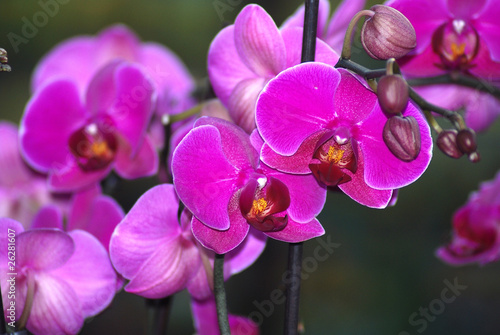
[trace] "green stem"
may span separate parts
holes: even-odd
[[[224,284],[224,254],[216,254],[214,261],[214,292],[216,304],[218,322],[221,335],[231,335],[230,330],[228,318],[227,306],[226,295]]]
[[[370,10],[363,10],[359,12],[352,18],[346,31],[341,54],[341,58],[344,59],[350,59],[351,57],[351,49],[352,35],[355,28],[360,18],[367,16],[371,17],[376,13]]]

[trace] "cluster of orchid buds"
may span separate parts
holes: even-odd
[[[35,334],[77,334],[86,318],[101,313],[120,289],[149,299],[162,300],[186,288],[191,295],[195,329],[200,334],[259,334],[258,324],[246,318],[228,315],[225,300],[224,280],[250,266],[262,252],[268,238],[290,243],[290,272],[299,278],[302,243],[326,233],[318,218],[330,189],[339,190],[361,205],[382,209],[395,204],[398,190],[416,181],[426,171],[432,156],[431,128],[437,133],[436,146],[453,159],[466,155],[471,162],[479,161],[475,131],[484,131],[497,116],[491,107],[500,106],[498,89],[485,79],[490,67],[500,72],[500,48],[489,11],[498,1],[449,7],[458,2],[439,1],[437,8],[431,0],[392,0],[363,11],[364,1],[344,0],[330,21],[328,0],[310,0],[279,27],[260,5],[245,5],[233,24],[222,29],[212,42],[208,54],[208,75],[216,100],[195,101],[195,82],[178,57],[166,48],[153,42],[143,43],[125,25],[115,25],[92,37],[80,37],[63,42],[43,58],[33,74],[31,97],[22,116],[19,132],[12,124],[0,123],[0,133],[11,148],[0,154],[0,164],[7,179],[0,176],[0,190],[6,194],[16,187],[16,197],[0,209],[0,246],[10,230],[18,233],[19,262],[9,271],[0,263],[1,285],[8,272],[19,272],[17,306],[23,311],[10,325],[13,331],[24,328]],[[491,226],[479,238],[468,229],[468,213],[480,211],[476,207],[459,212],[454,241],[437,254],[448,263],[487,262],[500,258],[499,250],[491,251]],[[156,176],[161,183],[142,194],[126,215],[111,195],[110,181]],[[353,36],[360,18],[365,18],[360,32],[361,44],[370,58],[386,61],[386,68],[372,70],[351,60]],[[288,287],[285,334],[298,334],[298,290]],[[490,199],[494,182],[474,196],[474,204],[483,205],[483,193]],[[5,50],[0,48],[0,71],[10,71]],[[435,118],[445,117],[453,127],[444,131]],[[440,84],[454,84],[444,89],[451,98],[440,100]],[[429,23],[421,18],[428,9],[433,21]],[[462,100],[475,93],[474,101]],[[5,247],[0,256],[8,259]],[[4,307],[7,299],[2,285]]]

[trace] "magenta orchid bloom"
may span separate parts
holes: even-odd
[[[149,137],[145,136],[154,103],[154,94],[152,84],[137,66],[124,62],[113,62],[95,75],[87,90],[85,102],[81,99],[78,88],[73,81],[64,79],[51,81],[37,91],[28,104],[21,122],[21,149],[27,162],[38,171],[49,174],[49,186],[55,191],[74,191],[96,183],[108,175],[112,168],[123,178],[130,179],[152,175],[157,172],[158,158]]]
[[[453,1],[409,0],[395,0],[387,2],[387,5],[393,7],[403,13],[410,21],[415,29],[417,40],[417,46],[409,55],[402,60],[401,66],[404,74],[409,77],[430,76],[438,75],[448,72],[458,71],[491,81],[500,80],[500,49],[498,42],[500,23],[498,19],[500,12],[497,2],[485,0],[477,1],[457,0]],[[485,93],[478,93],[474,89],[451,85],[435,85],[417,89],[426,99],[443,107],[453,109],[466,108],[466,120],[468,125],[476,130],[484,130],[500,113],[500,102],[493,97]]]
[[[292,27],[280,31],[272,19],[263,8],[257,5],[247,5],[238,15],[234,24],[223,29],[213,40],[209,50],[208,59],[208,74],[213,88],[217,96],[228,109],[231,116],[237,125],[241,126],[248,134],[255,128],[255,103],[260,92],[267,82],[283,70],[300,62],[302,39],[302,29],[298,27]],[[317,39],[316,50],[316,60],[332,64],[338,62],[338,55],[323,41]]]
[[[164,184],[155,187],[146,192],[137,202],[115,230],[110,243],[110,257],[117,271],[130,281],[125,287],[125,291],[149,298],[163,298],[186,288],[194,298],[203,300],[211,295],[213,284],[207,279],[213,277],[212,272],[214,254],[197,243],[191,232],[191,216],[186,210],[182,216],[180,225],[177,216],[179,203],[172,184]],[[239,272],[252,264],[262,252],[265,246],[265,239],[262,235],[254,234],[246,242],[229,254],[225,260],[225,278]]]
[[[49,81],[61,77],[70,79],[75,82],[81,97],[85,96],[86,89],[95,75],[101,68],[118,59],[139,64],[144,71],[152,80],[158,99],[156,108],[158,115],[169,114],[176,114],[192,106],[194,102],[190,95],[195,86],[194,81],[181,60],[171,51],[165,47],[156,43],[150,42],[141,43],[135,33],[125,26],[119,24],[106,28],[95,36],[77,36],[61,43],[47,54],[36,67],[32,80],[32,91],[36,92]]]
[[[363,9],[366,1],[364,0],[343,0],[338,6],[329,22],[328,23],[330,4],[328,0],[319,0],[318,16],[317,37],[324,41],[338,53],[340,54],[343,44],[347,28],[351,20],[355,14]],[[283,30],[289,27],[303,27],[305,10],[304,9],[304,4],[297,9],[295,13],[284,22],[281,28]]]
[[[479,191],[472,193],[467,203],[456,212],[453,217],[453,227],[452,240],[449,244],[438,249],[436,255],[443,261],[452,265],[462,265],[476,262],[483,265],[500,259],[500,173],[498,173],[495,179],[481,184]]]
[[[18,136],[18,131],[15,125],[4,121],[0,121],[0,138],[2,145],[0,152],[0,217],[7,217],[13,219],[22,223],[25,228],[28,228],[39,209],[46,205],[51,204],[56,205],[62,208],[66,208],[69,197],[62,195],[58,197],[51,194],[47,186],[46,176],[35,172],[23,161],[19,151]]]
[[[256,118],[258,130],[265,142],[261,152],[261,160],[270,166],[284,172],[306,175],[314,173],[321,182],[329,186],[337,186],[346,194],[354,200],[369,207],[384,208],[389,204],[394,190],[412,183],[424,172],[430,162],[432,151],[432,141],[429,128],[424,118],[416,108],[409,104],[403,115],[414,117],[418,123],[421,136],[421,151],[414,161],[404,162],[390,152],[383,139],[383,128],[387,120],[378,103],[376,95],[366,87],[351,73],[342,69],[338,70],[328,65],[319,63],[305,63],[286,70],[268,83],[257,101]]]
[[[26,327],[32,334],[49,335],[77,334],[82,327],[85,319],[101,312],[110,304],[115,294],[116,276],[105,249],[91,234],[78,230],[68,233],[55,229],[37,229],[25,231],[19,222],[5,218],[0,218],[0,258],[0,279],[5,283],[2,287],[5,315],[9,316],[9,307],[14,300],[16,309],[16,326],[23,314],[28,316]],[[9,262],[8,245],[15,242],[15,266]],[[10,287],[8,283],[15,285],[15,299],[7,298]]]
[[[191,299],[191,306],[194,322],[195,329],[197,335],[220,335],[220,332],[217,317],[217,313],[215,300],[212,296],[204,300]],[[258,326],[250,319],[240,316],[229,314],[228,316],[231,335],[259,335],[260,333]]]
[[[64,213],[58,208],[54,206],[46,206],[40,210],[34,219],[30,228],[55,228],[69,232],[77,229],[86,231],[90,233],[100,241],[104,247],[108,250],[111,236],[115,228],[124,216],[124,212],[118,203],[112,198],[106,195],[101,194],[101,190],[99,186],[94,186],[74,194],[71,199],[68,214]]]
[[[252,145],[248,134],[234,124],[218,118],[203,117],[197,121],[194,128],[180,143],[174,152],[172,167],[175,188],[179,197],[194,216],[192,224],[193,234],[202,245],[221,254],[231,251],[243,242],[249,233],[259,230],[269,237],[288,242],[299,242],[322,235],[324,231],[321,225],[315,218],[321,211],[326,197],[326,190],[317,183],[313,176],[286,175],[259,163],[259,153]]]

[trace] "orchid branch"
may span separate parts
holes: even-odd
[[[224,284],[224,254],[216,254],[214,262],[214,292],[216,304],[218,322],[221,335],[231,335],[229,323],[228,318],[227,306],[226,295]]]

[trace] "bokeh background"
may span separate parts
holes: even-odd
[[[306,334],[345,334],[392,335],[425,334],[483,335],[500,334],[500,265],[452,267],[443,263],[434,256],[435,249],[449,240],[452,213],[466,201],[470,192],[477,189],[479,182],[492,179],[500,166],[499,148],[500,126],[498,121],[486,133],[479,135],[478,140],[482,161],[474,165],[465,159],[453,160],[436,151],[428,171],[415,183],[401,190],[396,207],[380,210],[364,208],[340,193],[331,193],[320,218],[327,232],[323,239],[339,244],[331,256],[315,264],[312,260],[318,241],[305,242],[304,258],[309,260],[301,294],[301,318]],[[10,31],[19,35],[26,19],[32,22],[33,15],[42,10],[39,1],[17,0],[1,0],[0,5],[0,46],[7,49],[12,73],[0,73],[0,118],[18,123],[30,94],[30,76],[40,58],[62,40],[81,34],[95,34],[104,28],[118,22],[126,24],[144,40],[162,43],[179,55],[199,82],[206,80],[206,55],[211,41],[224,24],[232,23],[236,15],[248,3],[242,0],[154,0],[132,1],[106,0],[67,0],[39,31],[15,52],[8,38]],[[262,335],[282,333],[284,304],[275,304],[263,314],[257,306],[270,299],[272,291],[282,288],[282,276],[286,269],[287,244],[270,240],[264,253],[250,269],[230,279],[227,285],[228,301],[231,312],[252,317],[261,322]],[[121,292],[106,311],[87,322],[81,334],[144,334],[148,315],[143,298]],[[194,334],[189,306],[189,294],[183,292],[174,296],[168,334]],[[155,183],[154,178],[119,184],[115,194],[126,211],[144,191]],[[258,1],[280,25],[302,2],[297,0]],[[439,304],[446,280],[466,286],[452,303]],[[408,318],[419,309],[433,307],[428,318],[417,316],[412,325]],[[362,51],[354,56],[365,60]],[[218,12],[217,7],[226,9]]]

